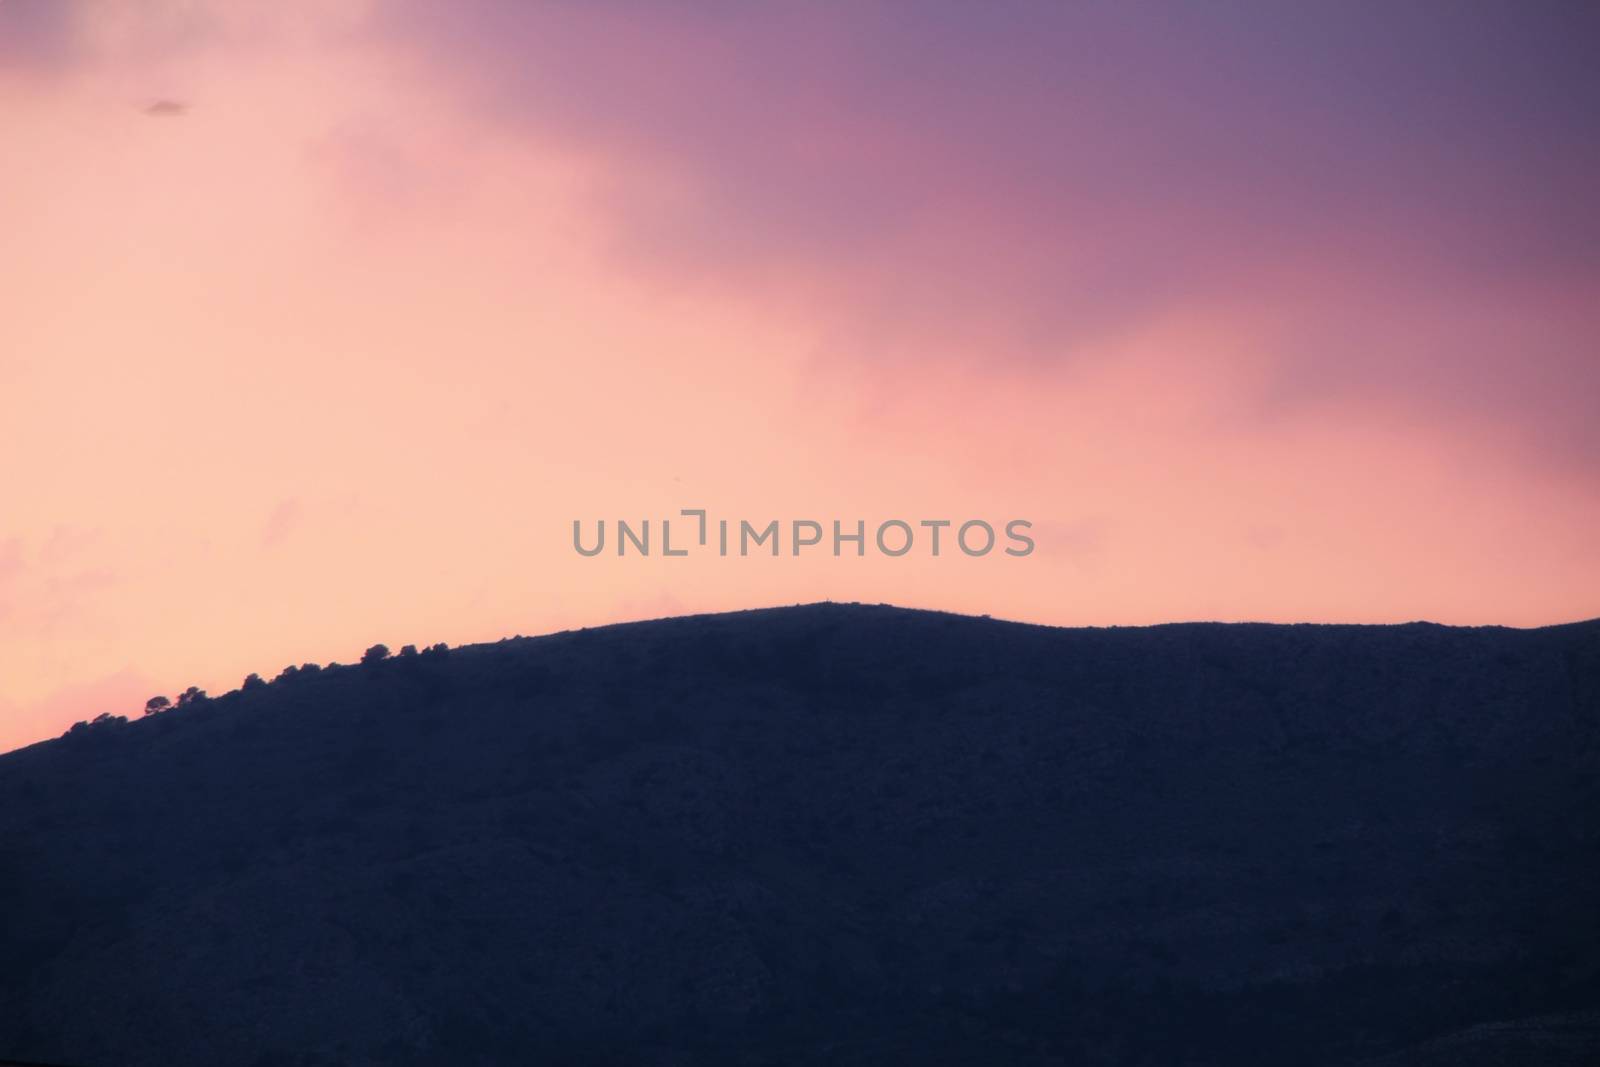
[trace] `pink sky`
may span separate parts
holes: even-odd
[[[631,618],[827,599],[881,601],[1070,625],[1206,619],[1543,625],[1600,614],[1600,261],[1593,17],[1574,7],[1328,4],[1324,8],[1012,5],[700,6],[339,0],[322,4],[0,2],[0,751],[195,684],[217,693],[295,662],[353,661],[369,643],[472,642]],[[658,518],[690,506],[735,519],[1029,518],[1039,547],[1031,558],[579,559],[569,546],[572,519]]]

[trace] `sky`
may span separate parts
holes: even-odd
[[[136,715],[147,697],[198,685],[216,694],[294,662],[353,662],[370,643],[466,643],[630,619],[822,600],[885,602],[1071,626],[1226,620],[1542,625],[1600,616],[1600,66],[1600,12],[1582,3],[788,4],[375,0],[0,0],[0,751],[105,712]],[[982,520],[1032,522],[1032,555],[846,555],[579,557],[571,523],[674,517],[685,507],[733,520]]]

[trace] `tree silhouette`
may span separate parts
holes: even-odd
[[[247,691],[260,688],[266,685],[265,681],[256,673],[252,673],[243,680],[242,689]]]
[[[376,665],[389,657],[390,652],[387,646],[380,643],[372,646],[366,650],[361,659],[362,664],[368,666]]]
[[[158,695],[151,698],[145,703],[144,714],[149,715],[157,714],[166,710],[172,706],[171,702],[167,697]]]

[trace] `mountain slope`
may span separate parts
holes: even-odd
[[[1600,996],[1600,623],[1522,631],[1493,628],[1208,625],[1068,631],[882,607],[818,605],[607,627],[305,674],[131,723],[98,726],[0,759],[0,1055],[72,1064],[649,1062],[828,1063],[1432,1063],[1455,1033],[1490,1034],[1501,1020],[1588,1014]],[[1573,1060],[1586,1063],[1600,1043],[1578,1026]]]

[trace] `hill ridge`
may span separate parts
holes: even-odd
[[[1427,1061],[1429,1042],[1470,1031],[1491,1049],[1497,1020],[1566,1016],[1600,1008],[1600,632],[1596,624],[1532,629],[1203,623],[1121,628],[1058,628],[909,609],[824,604],[637,622],[468,646],[287,677],[128,723],[90,728],[0,758],[0,1057],[87,1064],[252,1062],[261,1055],[300,1063],[705,1062],[1328,1063]]]

